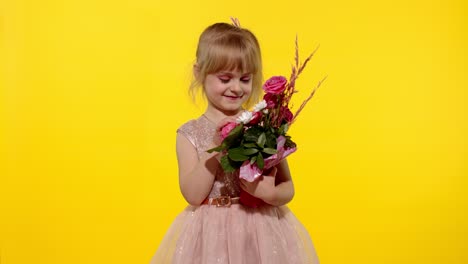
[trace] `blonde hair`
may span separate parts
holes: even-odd
[[[197,73],[190,86],[189,91],[194,100],[201,86],[202,88],[207,75],[225,70],[238,70],[242,73],[247,72],[252,74],[252,91],[250,96],[243,107],[249,108],[258,101],[262,90],[263,77],[261,55],[259,44],[257,39],[252,32],[237,25],[232,25],[225,23],[215,23],[204,30],[200,37],[196,53],[196,63],[194,66]],[[204,96],[204,88],[202,92]]]

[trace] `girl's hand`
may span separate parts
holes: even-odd
[[[277,171],[276,167],[274,167],[268,171],[263,175],[253,182],[249,182],[243,179],[240,179],[240,185],[242,189],[252,195],[266,202],[273,200],[275,195],[275,179]]]
[[[214,141],[217,146],[221,144],[222,142],[221,135],[221,131],[223,127],[229,123],[235,123],[236,121],[236,117],[225,117],[218,123],[217,128],[217,132],[215,135]]]
[[[227,124],[231,122],[236,122],[236,118],[234,117],[226,117],[222,119],[219,123],[217,127],[218,132],[219,131]]]

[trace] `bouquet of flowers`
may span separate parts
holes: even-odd
[[[292,72],[289,80],[283,76],[273,76],[264,83],[263,88],[265,94],[262,101],[255,105],[252,111],[244,111],[235,122],[230,122],[223,126],[220,131],[222,143],[218,146],[207,151],[210,153],[214,151],[223,153],[220,161],[224,172],[233,172],[240,168],[239,177],[253,183],[265,171],[280,163],[285,158],[296,151],[296,145],[287,133],[299,114],[326,78],[322,79],[294,114],[290,111],[290,100],[296,92],[295,83],[301,73],[318,48],[318,46],[303,63],[299,63],[299,57],[298,46],[296,37],[295,65],[292,66]],[[256,207],[264,202],[242,190],[240,197],[240,202],[247,206]]]

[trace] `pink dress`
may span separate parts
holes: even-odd
[[[286,206],[278,207],[267,205],[256,208],[247,207],[240,204],[233,204],[228,207],[219,207],[215,205],[187,206],[176,218],[167,232],[155,254],[152,258],[150,264],[212,264],[216,263],[231,264],[291,264],[320,263],[312,241],[306,229]],[[196,148],[199,156],[204,155],[206,150],[214,146],[213,139],[216,134],[216,126],[202,115],[199,119],[188,121],[178,129]],[[238,173],[224,173],[220,166],[209,197],[216,197],[223,195],[238,197],[240,192]]]

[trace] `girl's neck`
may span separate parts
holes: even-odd
[[[229,117],[236,118],[245,110],[241,108],[235,111],[222,111],[211,106],[208,106],[204,114],[206,118],[207,118],[212,122],[215,124],[219,124],[222,119]]]

